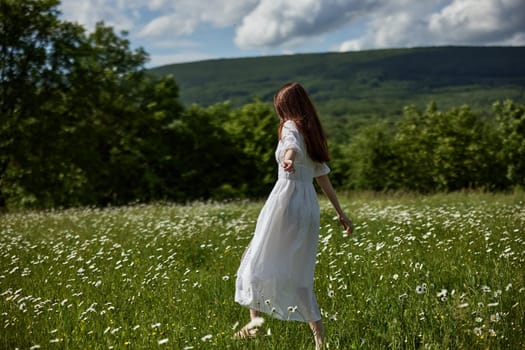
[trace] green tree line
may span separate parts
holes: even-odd
[[[456,191],[464,189],[479,189],[491,191],[506,190],[525,186],[525,106],[509,100],[494,103],[491,111],[476,112],[466,105],[441,112],[434,103],[430,103],[425,110],[419,110],[412,106],[406,107],[401,119],[394,124],[378,123],[361,129],[348,145],[334,144],[334,165],[337,176],[337,185],[347,189],[361,189],[381,191],[388,190],[406,190],[426,193],[438,191]]]
[[[252,198],[266,195],[275,179],[276,167],[273,153],[276,142],[277,119],[271,105],[257,100],[236,109],[226,102],[203,108],[197,105],[183,106],[179,101],[179,89],[174,77],[153,77],[145,67],[149,57],[143,49],[132,50],[124,32],[119,35],[100,22],[90,34],[82,26],[59,19],[58,0],[1,0],[0,71],[0,208],[41,208],[92,205],[122,204],[135,201]],[[331,143],[334,184],[341,189],[452,191],[467,188],[502,190],[525,185],[525,106],[509,101],[494,104],[493,110],[483,114],[473,111],[467,106],[441,111],[432,103],[424,112],[408,106],[397,123],[378,123],[359,130],[348,143]]]

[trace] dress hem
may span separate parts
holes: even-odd
[[[253,305],[249,305],[243,304],[236,300],[237,303],[242,306],[255,311],[263,313],[273,318],[278,319],[284,321],[293,321],[305,323],[314,322],[316,322],[322,319],[322,318],[317,319],[313,320],[308,320],[304,318],[300,319],[296,318],[284,317],[277,313],[262,309],[260,307]]]

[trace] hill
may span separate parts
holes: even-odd
[[[525,66],[523,62],[525,55],[525,47],[431,47],[429,48],[390,49],[340,53],[302,54],[295,55],[213,60],[168,65],[150,69],[154,74],[161,75],[172,74],[179,85],[182,102],[186,104],[196,103],[204,106],[228,100],[235,106],[245,104],[257,98],[270,102],[277,88],[287,81],[299,81],[307,88],[321,111],[332,116],[358,114],[400,114],[403,106],[410,104],[425,104],[434,99],[442,109],[467,103],[475,108],[485,108],[497,100],[509,98],[519,102],[525,101]]]

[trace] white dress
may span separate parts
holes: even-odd
[[[313,162],[308,156],[303,138],[293,121],[285,121],[275,155],[278,165],[278,179],[259,215],[254,235],[243,256],[237,273],[235,297],[235,301],[242,305],[268,314],[278,319],[308,322],[321,320],[320,312],[313,289],[313,281],[317,250],[320,220],[320,212],[316,192],[313,185],[313,178],[327,174],[330,170],[326,164]],[[281,165],[286,149],[293,149],[297,152],[294,163],[295,173],[285,172]]]

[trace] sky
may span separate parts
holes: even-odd
[[[150,56],[147,66],[152,67],[168,64],[211,59],[321,52],[340,52],[387,48],[452,45],[507,46],[525,46],[525,0],[61,0],[60,10],[63,19],[81,24],[90,32],[98,21],[103,21],[117,32],[126,31],[132,48],[143,47]]]

